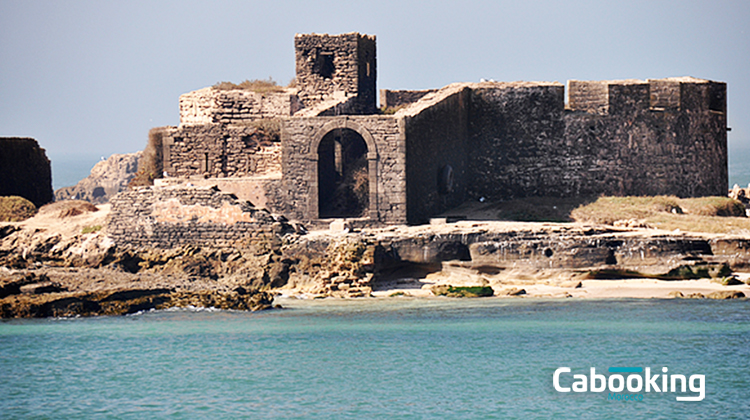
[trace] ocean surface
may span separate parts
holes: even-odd
[[[120,317],[110,317],[1,321],[0,326],[0,418],[86,419],[91,418],[145,419],[158,418],[181,419],[210,418],[388,419],[555,418],[565,419],[664,418],[746,419],[750,410],[750,301],[657,300],[449,299],[394,298],[312,301],[280,299],[285,309],[256,313],[186,309],[149,312]],[[560,393],[553,386],[553,375],[558,367],[569,367],[572,372],[561,379],[562,386],[571,386],[572,374],[588,374],[591,367],[606,376],[610,367],[668,368],[669,374],[705,375],[704,400],[695,402],[676,401],[677,396],[698,394],[641,392],[642,401],[610,400],[607,392]]]
[[[96,163],[107,157],[88,154],[74,154],[72,155],[52,155],[48,156],[51,162],[53,190],[56,190],[63,187],[74,186],[81,180],[87,177]]]

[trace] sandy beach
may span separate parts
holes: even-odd
[[[698,293],[704,296],[714,292],[729,291],[739,291],[750,297],[750,288],[747,284],[732,286],[725,286],[709,279],[670,281],[646,279],[624,279],[620,280],[580,280],[580,287],[570,287],[551,285],[541,280],[538,284],[512,285],[492,285],[496,298],[578,298],[601,299],[636,298],[657,298],[662,299],[680,297],[675,295],[677,291],[684,297]],[[435,283],[419,281],[412,279],[401,279],[371,293],[375,297],[389,297],[408,296],[426,298],[435,297],[430,289]],[[750,279],[750,273],[734,273],[737,278],[743,281]],[[523,289],[525,294],[513,296],[507,296],[507,291]],[[287,295],[286,291],[281,294]]]

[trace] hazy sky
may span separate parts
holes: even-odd
[[[135,151],[144,148],[149,127],[178,124],[178,95],[219,82],[272,77],[285,85],[294,75],[294,33],[341,33],[354,31],[377,35],[378,88],[409,89],[434,88],[453,82],[490,78],[500,81],[531,80],[552,81],[691,76],[728,82],[729,151],[750,147],[750,2],[746,1],[542,1],[352,1],[101,1],[68,1],[0,0],[0,136],[30,136],[37,139],[53,159],[69,154],[109,154]]]

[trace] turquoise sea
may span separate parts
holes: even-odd
[[[186,309],[142,313],[119,317],[0,321],[0,418],[98,419],[205,418],[395,419],[540,418],[583,419],[622,418],[748,418],[750,411],[750,301],[657,300],[449,299],[392,298],[309,301],[286,299],[279,301],[286,309],[255,313]],[[553,374],[558,367],[570,367],[573,373],[587,374],[592,366],[605,375],[610,367],[668,368],[670,373],[705,376],[705,400],[697,402],[676,401],[676,396],[694,394],[641,392],[644,401],[609,401],[607,393],[558,393],[553,387]],[[561,381],[570,386],[570,374]]]

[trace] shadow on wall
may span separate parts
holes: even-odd
[[[363,137],[353,130],[344,128],[331,131],[322,139],[318,149],[319,202],[320,218],[351,217],[363,217],[369,207],[369,183],[367,153],[367,147]]]

